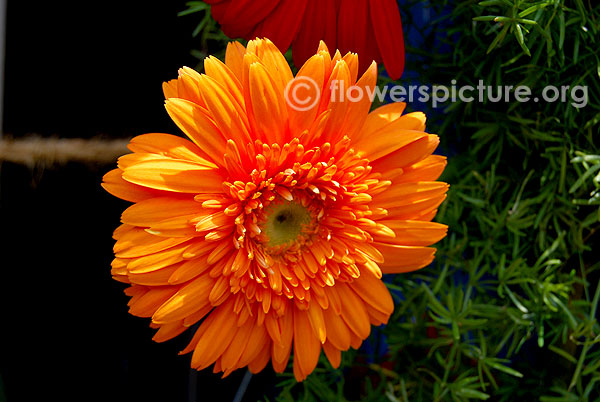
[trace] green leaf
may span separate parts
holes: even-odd
[[[570,362],[576,365],[577,361],[571,354],[570,354],[564,350],[556,347],[552,345],[548,345],[548,348],[555,353],[561,356]]]
[[[488,364],[493,368],[515,377],[522,378],[523,374],[509,367],[503,365],[496,361],[491,360]]]
[[[531,54],[524,41],[524,37],[522,31],[521,26],[518,22],[514,24],[515,27],[516,37],[519,44],[525,53],[526,54],[531,57]]]
[[[486,54],[488,54],[495,48],[499,45],[500,45],[502,41],[508,32],[509,28],[509,25],[505,25],[503,29],[501,31],[492,42],[488,48],[486,52]]]

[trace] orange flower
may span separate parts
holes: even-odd
[[[214,364],[214,370],[228,373],[247,365],[252,372],[261,371],[270,360],[276,372],[284,371],[293,349],[295,377],[300,381],[314,370],[322,348],[334,368],[340,364],[341,351],[358,347],[369,334],[371,325],[386,323],[393,309],[392,297],[381,279],[382,273],[403,273],[424,267],[433,260],[435,249],[428,246],[446,236],[446,226],[431,221],[449,186],[436,180],[446,165],[445,157],[432,155],[439,137],[424,132],[425,116],[419,112],[402,115],[405,104],[388,104],[369,113],[371,102],[367,97],[358,101],[332,101],[327,90],[333,80],[373,91],[377,70],[375,62],[357,82],[358,60],[355,54],[331,56],[323,43],[296,75],[316,81],[322,95],[311,109],[298,111],[283,98],[293,75],[281,52],[268,40],[253,40],[245,48],[237,42],[228,45],[225,64],[211,56],[205,60],[205,75],[184,67],[179,72],[179,78],[164,84],[167,112],[192,141],[168,134],[146,134],[133,138],[129,146],[133,153],[120,157],[117,169],[105,174],[103,186],[111,194],[134,203],[122,213],[122,225],[113,233],[116,240],[112,273],[115,279],[132,285],[126,290],[132,315],[151,318],[157,332],[153,340],[161,342],[174,337],[196,323],[202,322],[184,353],[193,352],[191,366],[199,370]]]
[[[397,0],[220,0],[205,0],[211,7],[213,18],[220,23],[224,33],[231,38],[239,38],[252,39],[258,37],[268,37],[284,52],[292,45],[294,63],[300,67],[312,54],[322,39],[332,49],[338,48],[342,52],[356,52],[362,58],[360,71],[364,72],[373,60],[379,63],[383,62],[391,79],[399,79],[404,69],[404,44],[401,20]]]

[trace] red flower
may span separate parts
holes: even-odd
[[[324,41],[329,48],[338,49],[344,54],[349,51],[359,54],[361,63],[360,69],[364,72],[373,60],[384,64],[391,79],[398,79],[402,74],[404,67],[404,44],[400,14],[396,0],[205,0],[211,6],[213,18],[219,22],[224,33],[231,38],[241,37],[249,40],[258,37],[269,37],[283,53],[292,45],[294,64],[299,67],[312,55],[320,40]]]

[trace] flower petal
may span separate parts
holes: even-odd
[[[313,300],[308,305],[309,307],[307,311],[309,320],[315,336],[319,339],[321,343],[325,343],[326,337],[326,328],[323,315],[323,311],[317,302]]]
[[[238,0],[231,1],[224,14],[217,20],[221,25],[223,31],[229,38],[235,38],[247,36],[255,27],[259,23],[270,15],[275,7],[278,5],[278,1],[268,0]],[[241,14],[245,17],[240,18]]]
[[[327,343],[323,344],[323,349],[330,363],[334,369],[339,367],[339,366],[341,362],[341,351],[334,346],[329,342],[325,342]]]
[[[402,102],[398,102],[394,103],[390,103],[379,107],[369,113],[365,121],[360,134],[367,137],[394,121],[400,118],[406,107],[406,103]],[[355,140],[359,141],[359,137],[355,136]]]
[[[363,127],[364,123],[367,118],[372,102],[369,94],[373,94],[376,86],[377,78],[377,65],[373,62],[371,65],[358,81],[355,86],[357,93],[353,94],[359,98],[356,101],[352,100],[349,105],[347,115],[340,132],[352,139],[356,137]],[[352,93],[347,94],[352,96]]]
[[[402,246],[385,244],[376,242],[375,244],[384,256],[385,262],[380,265],[382,272],[386,274],[395,273],[402,273],[414,271],[424,267],[431,263],[433,260],[436,248],[426,247]]]
[[[293,309],[294,321],[294,362],[296,378],[299,381],[304,380],[314,369],[317,365],[321,349],[321,344],[316,336],[315,336],[311,327],[307,312],[294,307]]]
[[[162,251],[182,243],[190,239],[191,238],[166,238],[152,235],[141,228],[133,227],[131,230],[121,236],[115,244],[114,248],[115,256],[122,258],[134,258]]]
[[[133,184],[126,181],[122,178],[122,170],[117,168],[110,171],[103,176],[102,187],[111,194],[126,201],[134,202],[138,202],[156,197],[166,193]]]
[[[218,168],[215,164],[204,158],[200,157],[203,152],[200,148],[193,143],[183,138],[168,134],[156,133],[150,133],[134,137],[129,143],[128,148],[132,151],[138,153],[151,153],[159,155],[163,155],[172,158],[193,161],[211,168]]]
[[[194,162],[167,158],[156,158],[158,159],[139,162],[126,168],[122,176],[126,181],[146,187],[160,190],[183,193],[212,193],[220,191],[223,180],[215,170]]]
[[[217,127],[215,123],[208,115],[206,110],[195,104],[184,99],[172,98],[165,102],[166,109],[172,119],[179,127],[203,152],[208,158],[219,166],[223,166],[222,157],[225,152],[226,140],[221,132]]]
[[[400,174],[395,176],[390,175],[388,176],[384,170],[381,175],[389,178],[394,183],[399,183],[419,181],[434,181],[439,178],[447,164],[447,160],[446,157],[439,155],[430,155],[430,156],[410,166],[403,168]]]
[[[384,283],[369,271],[362,271],[360,277],[356,279],[351,283],[349,285],[356,294],[364,301],[373,308],[388,316],[389,317],[393,311],[394,305],[392,298],[387,288]]]
[[[188,284],[178,289],[176,293],[159,307],[153,315],[151,320],[155,323],[162,324],[180,320],[190,315],[199,310],[208,304],[208,293],[215,281],[207,275],[204,275],[195,279]]]
[[[397,0],[379,0],[377,1],[370,1],[370,8],[371,20],[378,46],[380,52],[387,72],[392,79],[399,79],[404,69],[404,43],[402,25]]]
[[[279,0],[276,8],[271,13],[268,18],[262,21],[256,28],[252,34],[253,37],[269,37],[283,53],[289,48],[298,31],[304,15],[307,0]]]
[[[214,79],[208,76],[202,76],[200,87],[202,95],[211,116],[219,130],[226,139],[232,138],[238,145],[244,145],[252,141],[249,131],[249,125],[245,110],[238,103],[233,96],[229,94],[225,87]]]
[[[437,197],[446,193],[449,187],[445,182],[410,182],[390,186],[387,190],[377,195],[373,199],[373,204],[385,208],[390,208],[406,206],[421,201]]]
[[[225,59],[225,63],[241,83],[242,77],[243,59],[246,52],[246,48],[242,44],[238,42],[229,42],[226,49]]]
[[[422,138],[427,137],[427,134],[422,131],[399,129],[391,125],[367,137],[362,137],[354,146],[355,150],[359,151],[363,156],[371,161],[375,161]]]
[[[436,222],[413,221],[409,220],[382,220],[377,222],[382,224],[393,230],[395,234],[394,238],[374,236],[374,239],[383,243],[408,246],[428,246],[437,242],[446,236],[447,232],[447,226]]]
[[[309,18],[303,18],[297,35],[293,43],[293,51],[292,53],[294,64],[298,67],[302,66],[307,60],[315,54],[321,40],[328,44],[332,49],[336,49],[336,35],[337,15],[335,2],[331,1],[313,0],[308,0],[306,6],[305,15]]]
[[[288,128],[288,116],[285,101],[283,98],[283,90],[278,90],[277,86],[269,75],[265,67],[258,63],[254,63],[249,66],[249,93],[252,104],[253,121],[256,125],[257,134],[264,138],[268,144],[283,144]]]
[[[341,315],[344,321],[355,335],[356,335],[361,339],[365,339],[369,336],[370,330],[370,324],[367,312],[363,302],[352,290],[348,285],[341,283],[336,285],[341,298],[343,300],[342,307],[342,313]]]
[[[322,90],[324,85],[325,73],[325,67],[323,55],[314,55],[302,66],[298,72],[294,81],[286,89],[286,104],[288,109],[291,133],[293,137],[298,137],[304,130],[309,129],[314,122],[318,113]],[[294,101],[304,102],[311,102],[305,105]]]
[[[124,211],[121,217],[122,222],[133,226],[150,227],[160,222],[178,217],[192,215],[207,215],[206,211],[203,209],[202,204],[192,200],[184,200],[165,197],[157,197],[139,202],[131,206]]]
[[[348,350],[350,346],[350,330],[342,318],[331,308],[330,308],[323,311],[327,334],[327,341],[333,344],[337,348],[341,350]]]
[[[235,334],[236,321],[231,319],[232,309],[232,297],[229,301],[213,310],[207,319],[201,325],[198,331],[203,331],[194,349],[192,357],[191,366],[198,370],[204,369],[213,363],[223,354],[230,344]]]

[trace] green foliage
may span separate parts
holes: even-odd
[[[192,1],[186,3],[187,9],[177,13],[181,17],[192,15],[201,20],[192,33],[192,36],[198,39],[199,48],[191,50],[191,54],[198,59],[198,64],[195,68],[199,71],[203,71],[203,60],[207,57],[211,55],[215,56],[223,60],[227,43],[231,40],[219,29],[217,22],[212,18],[210,10],[210,5],[202,1]]]
[[[438,251],[437,266],[394,281],[405,297],[387,327],[391,348],[398,362],[398,377],[415,386],[407,388],[391,380],[397,400],[455,400],[492,398],[501,400],[584,401],[599,399],[600,357],[596,312],[599,298],[597,253],[599,221],[598,196],[598,145],[600,97],[600,62],[598,58],[600,7],[578,1],[507,1],[465,2],[452,3],[446,40],[459,33],[451,53],[429,56],[422,81],[446,83],[452,78],[473,85],[480,79],[487,85],[529,85],[534,94],[546,85],[588,85],[588,106],[577,109],[567,102],[456,104],[448,106],[444,115],[430,124],[442,137],[443,148],[456,151],[443,178],[453,186],[437,218],[450,226],[449,235]],[[449,6],[438,1],[435,7]]]

